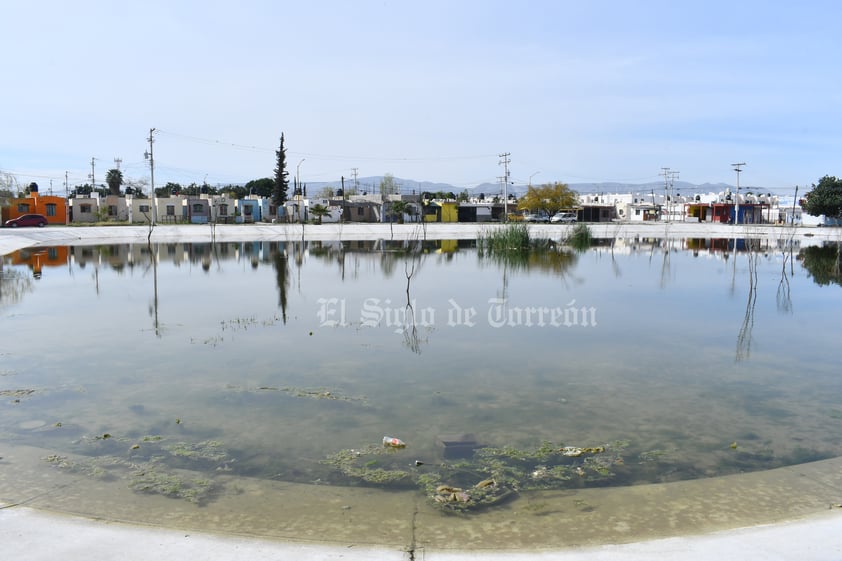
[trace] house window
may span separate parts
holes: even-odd
[[[139,204],[139,211],[142,213],[149,213],[150,209],[150,206],[141,204],[140,206]],[[83,207],[83,212],[85,212],[84,209],[84,204]]]
[[[228,205],[226,204],[221,204],[218,208],[219,215],[222,216],[228,216]]]
[[[357,211],[358,216],[362,216],[364,215],[364,211],[363,207],[359,207],[358,206]]]
[[[166,208],[166,215],[169,216],[175,216],[175,206],[173,205],[167,205]]]
[[[112,217],[117,215],[117,209],[116,205],[109,205],[108,208],[108,216]]]
[[[19,203],[17,207],[19,213],[26,213],[30,212],[30,205],[27,203]]]
[[[246,216],[251,216],[253,212],[253,210],[252,206],[248,205],[243,208],[243,214]]]
[[[90,214],[92,211],[92,205],[88,204],[84,204],[80,205],[80,212],[86,214]]]
[[[54,204],[50,203],[46,205],[46,215],[49,216],[56,216],[56,213],[57,209],[56,204]]]
[[[638,216],[640,215],[640,209],[635,209],[635,215]]]
[[[197,203],[192,205],[192,213],[195,215],[199,215],[204,214],[204,209],[202,204]]]

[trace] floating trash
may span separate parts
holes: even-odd
[[[406,446],[405,442],[398,438],[388,436],[384,436],[382,442],[385,447],[394,448],[405,448]]]

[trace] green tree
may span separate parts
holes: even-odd
[[[120,189],[124,182],[122,171],[116,168],[114,168],[107,171],[105,179],[108,186],[110,194],[116,196],[120,196]]]
[[[288,189],[289,187],[288,173],[286,169],[286,149],[284,146],[284,134],[282,133],[280,139],[280,144],[279,148],[276,152],[277,163],[276,164],[274,180],[274,187],[272,193],[272,204],[278,207],[282,206],[287,200]]]
[[[399,190],[398,186],[393,175],[389,173],[386,173],[380,183],[380,193],[384,198],[388,195],[398,194]]]
[[[397,218],[397,222],[400,224],[404,224],[404,215],[409,213],[411,207],[408,202],[400,200],[402,201],[393,201],[390,206],[390,211],[393,216]]]
[[[805,195],[805,202],[802,206],[807,213],[814,216],[824,215],[828,217],[842,217],[842,180],[835,177],[826,175],[820,179],[818,184],[813,186],[812,190]]]
[[[318,224],[322,224],[322,218],[329,214],[329,209],[325,206],[320,204],[316,204],[310,207],[309,212],[318,219]]]
[[[268,198],[273,196],[273,193],[275,185],[275,180],[272,178],[260,178],[262,179],[251,180],[245,184],[245,189],[246,193]]]
[[[249,192],[245,187],[237,185],[229,185],[222,190],[226,193],[233,199],[242,199],[248,196]],[[274,184],[274,180],[272,180],[273,186]]]
[[[527,193],[522,197],[518,203],[518,209],[531,211],[542,210],[552,215],[562,209],[568,209],[577,205],[578,201],[578,193],[570,188],[567,184],[559,182],[555,182],[551,184],[545,184],[539,187],[532,186],[528,188]]]

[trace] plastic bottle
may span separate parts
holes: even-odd
[[[387,436],[383,436],[383,444],[385,447],[398,448],[405,448],[406,444],[398,438]]]

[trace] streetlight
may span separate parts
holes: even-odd
[[[529,181],[528,186],[531,187],[532,185],[532,177],[542,172],[538,171],[536,171],[529,176]]]
[[[739,184],[739,180],[740,174],[742,170],[741,167],[746,165],[746,163],[736,163],[732,165],[737,174],[736,181],[736,188],[735,211],[735,224],[739,224],[739,191],[740,187]]]

